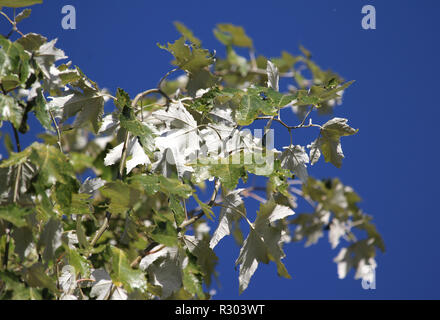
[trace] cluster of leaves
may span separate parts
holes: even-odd
[[[202,48],[202,43],[182,23],[175,23],[181,37],[173,43],[158,46],[173,54],[175,68],[164,76],[157,87],[141,93],[133,99],[121,88],[113,95],[101,89],[77,67],[57,62],[67,58],[62,50],[55,47],[56,42],[34,33],[22,34],[16,26],[19,21],[31,13],[27,8],[9,22],[20,36],[13,42],[8,37],[0,37],[0,123],[11,125],[16,147],[5,130],[2,134],[9,156],[0,163],[0,251],[2,258],[0,273],[0,297],[4,299],[171,299],[210,298],[209,290],[218,259],[214,249],[224,237],[232,235],[241,248],[238,258],[240,292],[246,289],[259,263],[275,262],[279,276],[290,277],[282,261],[284,254],[281,246],[291,241],[306,240],[306,245],[314,243],[327,231],[333,249],[338,246],[342,237],[348,244],[336,258],[339,276],[343,279],[352,267],[356,270],[356,277],[363,277],[361,270],[365,265],[375,268],[376,248],[384,251],[384,245],[371,220],[358,206],[360,199],[353,190],[337,180],[319,181],[308,176],[307,165],[314,165],[322,154],[325,160],[340,168],[342,162],[341,137],[356,134],[344,118],[334,118],[322,125],[306,121],[312,112],[329,113],[341,102],[342,93],[350,84],[331,71],[324,71],[312,60],[310,52],[303,48],[297,57],[284,51],[279,58],[256,57],[252,41],[241,27],[219,24],[213,33],[226,48],[226,58]],[[307,147],[292,144],[279,151],[265,144],[265,138],[274,120],[282,124],[291,136],[297,128],[319,128],[318,137]],[[32,112],[46,131],[38,136],[44,142],[36,142],[21,151],[19,138],[29,130],[28,116]],[[253,223],[247,215],[245,199],[250,197],[260,200],[261,206]],[[297,195],[311,203],[313,213],[295,215]],[[255,136],[245,128],[258,120],[267,120],[262,138]],[[301,122],[297,125],[288,125],[281,120],[280,112],[285,109],[293,111]],[[245,186],[249,175],[263,176],[267,181],[267,187]],[[0,0],[0,6],[20,7],[42,2],[31,0],[13,1]],[[284,94],[280,90],[279,77],[290,78],[293,83]],[[213,190],[210,199],[204,202],[198,189]],[[104,104],[110,99],[116,108],[104,116]],[[249,49],[250,59],[237,54],[238,47]],[[217,227],[211,235],[205,219],[211,219]],[[354,234],[365,230],[366,238],[360,241]],[[183,74],[173,80],[167,79],[174,71]],[[260,188],[266,191],[266,199],[256,193]],[[243,236],[246,224],[249,229],[247,237]],[[244,187],[237,188],[241,178]]]

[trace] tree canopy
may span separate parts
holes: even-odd
[[[344,278],[352,268],[356,271],[355,278],[365,278],[364,266],[376,267],[376,250],[385,251],[384,243],[370,217],[358,206],[361,200],[354,190],[336,178],[320,180],[308,175],[320,159],[340,168],[344,157],[342,142],[358,132],[345,119],[336,116],[324,123],[313,122],[310,115],[334,114],[346,89],[352,84],[331,70],[323,70],[312,58],[312,54],[302,46],[295,55],[284,51],[277,57],[268,58],[257,53],[252,40],[241,26],[218,24],[213,33],[225,49],[226,55],[222,57],[202,46],[202,42],[183,23],[174,23],[180,38],[157,46],[173,59],[156,86],[131,97],[122,87],[111,93],[103,89],[70,61],[63,50],[56,47],[56,41],[35,33],[22,34],[18,22],[30,16],[31,9],[24,9],[12,19],[2,10],[1,14],[11,23],[11,33],[0,37],[0,118],[1,132],[8,156],[0,161],[0,250],[2,261],[0,272],[0,298],[5,299],[210,299],[209,289],[216,274],[217,257],[215,251],[225,237],[232,236],[241,250],[236,260],[240,293],[246,290],[259,264],[275,262],[279,276],[290,278],[289,273],[282,261],[285,255],[282,247],[301,240],[307,246],[314,244],[327,233],[332,249],[340,248],[335,258],[339,278]],[[28,148],[21,149],[20,134],[30,134],[28,119],[32,113],[39,121],[42,131]],[[273,143],[277,136],[270,126],[278,122],[290,137],[290,144],[277,151]],[[0,7],[26,7],[43,1],[30,0],[12,1],[0,0]],[[310,132],[310,143],[306,145],[293,144],[297,130]],[[246,203],[251,198],[262,202],[256,215],[248,215]],[[264,177],[266,185],[255,185],[250,182],[252,176]],[[290,81],[286,89],[280,86],[280,77]],[[203,200],[201,190],[210,191],[210,197]],[[299,198],[304,199],[308,207],[300,208]],[[216,226],[210,233],[206,222]]]

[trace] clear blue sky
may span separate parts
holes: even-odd
[[[439,101],[437,97],[440,53],[439,36],[439,1],[310,0],[272,1],[247,0],[195,1],[90,1],[44,0],[44,4],[33,7],[32,17],[22,23],[21,31],[41,33],[50,39],[59,38],[58,45],[91,78],[112,92],[121,86],[133,96],[140,91],[155,86],[159,78],[170,69],[171,56],[156,46],[157,42],[174,41],[178,36],[172,22],[178,20],[190,27],[208,49],[221,49],[220,45],[211,33],[216,23],[227,22],[242,25],[253,39],[257,52],[269,56],[278,56],[282,49],[296,54],[301,43],[312,52],[316,61],[324,68],[332,68],[348,80],[355,79],[356,83],[346,92],[343,106],[336,108],[336,115],[349,118],[351,126],[360,129],[358,135],[342,139],[346,157],[341,170],[321,161],[308,172],[315,177],[339,176],[344,183],[352,186],[363,198],[362,208],[374,217],[375,222],[385,241],[387,253],[378,257],[376,290],[363,290],[359,281],[353,279],[353,272],[344,280],[338,280],[333,259],[338,250],[331,250],[326,237],[317,245],[308,248],[296,243],[285,246],[285,264],[293,278],[289,280],[277,277],[275,265],[260,265],[247,290],[238,298],[238,271],[233,269],[239,250],[231,240],[225,240],[218,246],[220,287],[216,288],[218,299],[403,299],[440,298],[438,273],[440,261],[438,233],[440,228],[439,194],[438,141]],[[377,12],[377,29],[369,32],[361,28],[361,7],[366,4],[374,4]],[[64,31],[61,27],[61,7],[70,3],[77,8],[77,29]],[[285,136],[277,135],[276,145],[288,143]],[[1,21],[0,28],[4,34],[9,30],[6,23]],[[251,201],[247,211],[256,211],[256,204]],[[30,139],[23,137],[24,145],[29,144]]]

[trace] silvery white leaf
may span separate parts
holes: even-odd
[[[72,294],[76,287],[77,287],[76,276],[75,268],[73,266],[69,265],[65,265],[61,270],[61,274],[59,278],[59,283],[61,287],[61,288],[65,294]]]
[[[276,91],[279,91],[279,73],[278,69],[272,62],[268,60],[267,62],[267,66],[266,70],[268,78],[268,87],[271,88]]]

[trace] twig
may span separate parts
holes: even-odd
[[[134,268],[139,264],[143,257],[144,257],[150,254],[155,253],[159,251],[165,247],[166,246],[161,246],[161,247],[155,250],[151,250],[153,249],[160,244],[154,241],[148,245],[141,255],[137,256],[131,263],[130,265],[133,269]]]
[[[106,216],[103,223],[99,229],[97,231],[90,244],[91,248],[92,246],[93,248],[99,239],[103,234],[105,232],[109,225],[109,221],[111,217],[111,213],[107,212],[106,211]]]
[[[61,140],[61,134],[59,128],[59,127],[54,116],[53,115],[52,111],[49,108],[49,113],[51,117],[51,118],[56,130],[58,139],[58,145],[61,152],[64,153],[63,150]]]
[[[7,38],[11,35],[11,32],[15,32],[14,31],[18,33],[23,37],[25,35],[20,31],[19,31],[17,27],[17,23],[16,22],[11,20],[3,11],[0,11],[0,15],[1,13],[9,22],[12,26],[13,27],[10,33]],[[15,18],[14,19],[15,21]]]
[[[179,68],[175,68],[171,70],[164,75],[160,80],[157,86],[158,89],[161,90],[162,84],[165,79],[171,74],[178,70],[179,70]]]
[[[307,125],[303,125],[291,126],[288,125],[280,119],[276,118],[275,118],[272,116],[260,116],[255,119],[257,120],[274,120],[278,122],[283,125],[286,129],[290,130],[302,128],[315,127],[322,129],[322,126],[320,125],[311,123]]]
[[[196,215],[195,215],[191,218],[189,220],[185,220],[179,227],[181,229],[183,229],[188,226],[192,224],[202,217],[204,215],[204,211],[203,210],[199,210],[201,211]],[[209,202],[208,201],[207,206],[212,207],[215,202],[219,189],[221,184],[218,178],[216,178],[215,183],[214,190]]]

